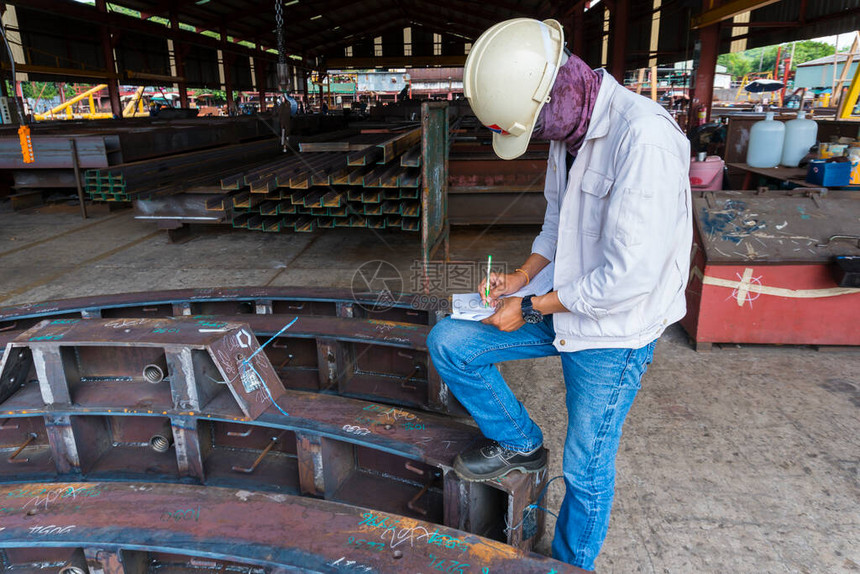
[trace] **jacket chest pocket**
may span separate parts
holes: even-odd
[[[580,234],[598,238],[603,234],[609,207],[609,193],[612,187],[614,180],[590,168],[582,175],[581,186]]]

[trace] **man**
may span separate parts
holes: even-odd
[[[491,444],[460,453],[453,464],[460,478],[471,481],[491,480],[512,471],[539,472],[547,465],[542,433],[493,365],[497,362],[560,354],[565,383],[568,426],[562,462],[566,493],[559,512],[553,546],[553,557],[590,570],[606,536],[614,490],[615,459],[624,421],[662,330],[685,315],[685,292],[692,232],[690,191],[688,179],[689,143],[672,118],[658,105],[625,89],[603,70],[592,71],[576,56],[565,56],[562,25],[553,20],[516,19],[497,24],[484,33],[473,46],[464,69],[464,92],[480,122],[494,131],[493,146],[498,156],[509,160],[523,154],[531,137],[551,140],[545,187],[547,206],[544,225],[524,263],[511,274],[491,275],[489,300],[496,312],[482,323],[444,319],[431,332],[428,343],[433,364],[456,397],[468,409]],[[503,297],[527,286],[542,269],[552,263],[553,291],[528,297]]]

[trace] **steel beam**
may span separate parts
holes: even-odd
[[[261,57],[269,61],[276,61],[275,56],[247,48],[238,44],[228,43],[226,47],[222,47],[220,40],[183,30],[176,31],[157,23],[126,15],[116,12],[102,12],[92,6],[70,0],[7,0],[6,3],[29,9],[63,15],[72,19],[82,20],[122,30],[130,30],[158,37],[166,38],[192,45],[206,46],[215,49],[222,48],[238,54]]]
[[[118,118],[122,118],[122,107],[120,99],[118,79],[116,77],[116,65],[113,48],[114,46],[111,31],[106,23],[102,23],[100,26],[102,48],[106,71],[111,75],[106,81],[108,88],[109,99],[111,108],[111,113]],[[105,0],[96,0],[96,9],[103,15],[107,15],[107,6]]]
[[[420,296],[407,293],[357,293],[350,289],[337,288],[267,287],[222,287],[211,288],[153,291],[95,296],[0,307],[0,332],[27,328],[46,318],[67,318],[161,317],[170,315],[239,314],[282,314],[291,318],[296,315],[337,316],[347,318],[361,318],[378,321],[393,321],[415,325],[434,325],[439,308]]]
[[[145,405],[164,411],[200,411],[218,395],[228,389],[245,418],[256,419],[270,402],[276,402],[284,388],[266,354],[262,353],[252,330],[244,323],[204,320],[132,319],[57,319],[44,321],[22,333],[7,345],[0,367],[0,397],[11,396],[19,386],[20,354],[29,352],[44,403],[50,405]]]
[[[225,90],[226,106],[228,115],[232,115],[235,105],[233,91],[232,68],[232,63],[234,55],[229,53],[222,47],[226,45],[227,37],[225,26],[221,26],[220,31],[220,37],[222,46],[221,51],[221,63],[224,80],[223,89]]]
[[[619,83],[623,85],[625,70],[627,51],[627,42],[630,6],[630,0],[616,0],[615,5],[612,11],[612,26],[611,30],[613,46],[610,67],[610,72]]]
[[[585,43],[584,39],[585,35],[584,24],[585,14],[583,2],[577,2],[571,10],[570,15],[572,19],[572,33],[573,37],[569,41],[573,53],[581,58],[585,59]]]
[[[406,66],[421,67],[432,67],[436,66],[447,67],[461,67],[465,64],[466,56],[455,55],[457,56],[411,56],[371,57],[367,58],[359,57],[353,57],[331,58],[327,60],[327,64],[330,69],[354,69],[373,68],[377,66],[386,67],[402,67]]]
[[[120,562],[109,558],[121,551],[121,573],[138,574],[146,567],[161,565],[166,553],[174,554],[173,566],[206,567],[211,571],[221,571],[230,566],[266,566],[296,571],[335,572],[339,571],[391,573],[424,571],[437,565],[451,572],[482,572],[527,574],[580,573],[585,571],[545,557],[516,550],[503,543],[388,512],[376,512],[342,504],[283,495],[275,497],[230,489],[210,489],[196,486],[147,484],[144,489],[135,484],[82,483],[12,485],[0,488],[4,502],[4,530],[0,546],[13,557],[4,561],[4,573],[42,567],[45,557],[84,555],[90,560],[119,566]],[[38,549],[41,553],[30,554],[32,561],[27,559],[26,549]]]
[[[258,93],[259,103],[259,113],[265,113],[267,105],[265,100],[267,76],[266,69],[267,62],[257,55],[254,55],[254,69],[256,77],[256,88]],[[260,55],[263,52],[259,52]]]
[[[73,163],[69,148],[69,136],[36,133],[32,137],[33,148],[36,162],[29,164],[24,163],[21,155],[20,144],[16,137],[0,137],[0,169],[38,170],[59,169],[73,169]],[[105,136],[94,135],[73,138],[77,141],[79,164],[81,168],[91,168],[106,167],[109,163],[109,144]]]
[[[108,80],[117,78],[117,74],[104,70],[96,70],[80,68],[67,68],[21,64],[16,64],[16,73],[23,73],[53,75],[71,77],[92,78]],[[12,71],[8,62],[1,62],[0,69],[7,71]]]
[[[377,294],[355,294],[342,290],[304,290],[292,288],[238,289],[156,292],[52,302],[35,306],[11,307],[0,310],[0,347],[43,319],[108,318],[112,319],[196,315],[202,320],[247,322],[262,344],[296,316],[300,319],[285,333],[265,349],[281,378],[291,388],[327,392],[372,399],[439,412],[462,414],[462,407],[453,399],[430,366],[424,342],[428,331],[427,324],[435,321],[436,311],[412,295],[393,294],[381,301],[386,307],[378,309]],[[349,367],[349,377],[340,377],[334,387],[320,377],[325,363],[318,354],[319,340],[336,341],[336,355],[346,357],[344,365]]]
[[[234,371],[239,357],[258,358],[251,335],[217,319],[186,319],[181,321],[136,319],[91,320],[57,319],[40,323],[7,346],[0,374],[0,399],[6,420],[0,446],[13,453],[0,461],[0,482],[28,478],[50,481],[70,477],[98,480],[177,482],[189,478],[210,486],[229,486],[290,494],[303,493],[389,512],[398,512],[486,535],[524,549],[531,547],[542,528],[542,519],[531,507],[545,484],[546,472],[533,475],[514,473],[491,483],[464,486],[450,469],[455,454],[483,440],[478,429],[443,417],[372,402],[281,389],[267,364],[254,361],[256,379]],[[321,383],[332,389],[357,363],[340,353],[336,342],[317,340],[317,353],[329,367],[319,371]],[[257,416],[242,403],[246,385],[263,382],[269,391],[258,403],[265,410]],[[20,384],[32,369],[39,381]],[[523,526],[503,529],[504,522]]]
[[[450,468],[456,453],[482,441],[478,429],[440,417],[375,403],[289,391],[279,401],[291,411],[288,417],[273,409],[248,425],[237,409],[222,401],[219,408],[225,414],[216,414],[212,408],[200,413],[177,415],[140,407],[109,409],[104,407],[22,408],[25,403],[36,404],[39,394],[26,390],[4,402],[5,429],[0,437],[0,483],[34,480],[49,482],[60,480],[196,483],[211,487],[232,487],[257,492],[303,495],[405,515],[487,536],[524,550],[531,548],[543,529],[543,516],[531,508],[546,484],[546,471],[535,474],[512,473],[498,481],[471,485],[462,482]],[[517,526],[526,521],[525,527],[505,528],[505,523]]]
[[[506,189],[531,190],[542,194],[546,169],[546,158],[520,158],[513,160],[504,161],[497,158],[483,158],[473,155],[457,155],[449,160],[449,184],[452,188],[473,187],[499,188],[502,192]]]
[[[718,7],[707,10],[703,9],[703,13],[691,19],[691,29],[695,30],[705,28],[711,25],[730,19],[739,14],[767,6],[781,0],[731,0]]]
[[[177,76],[181,78],[178,83],[179,108],[188,108],[188,97],[187,84],[185,80],[184,49],[181,43],[175,40],[172,43],[172,55]],[[170,11],[170,28],[175,32],[180,31],[179,24],[179,20],[175,5]]]
[[[719,21],[716,22],[699,30],[699,39],[700,45],[698,62],[696,68],[695,85],[688,127],[692,127],[699,121],[698,114],[704,113],[704,123],[710,120],[715,74],[720,42],[720,28]],[[707,4],[709,0],[703,0],[703,5]]]
[[[428,329],[394,322],[301,315],[290,330],[275,338],[263,351],[287,388],[384,401],[398,405],[451,414],[465,414],[457,402],[451,397],[430,365],[425,344]],[[207,315],[196,321],[198,325],[223,324],[240,319],[246,323],[255,337],[255,342],[265,343],[293,318],[278,314],[266,315]],[[8,330],[0,335],[0,345],[12,344],[10,359],[22,348],[30,349],[26,342],[14,342],[21,332],[13,322]],[[181,361],[174,364],[167,360],[180,355],[175,352],[165,358],[165,379],[170,377],[169,371],[183,375]],[[132,382],[141,378],[145,364],[127,368],[123,376]],[[16,363],[8,367],[6,378],[20,380],[22,366]],[[164,316],[165,309],[154,305],[150,313],[128,312],[127,317],[146,315]],[[60,356],[52,361],[62,373],[67,369]],[[115,360],[108,352],[103,359],[96,355],[92,361],[101,362]],[[141,319],[116,318],[112,321],[145,321]],[[69,397],[82,388],[72,392],[62,391],[68,403]],[[54,401],[62,389],[50,390]],[[143,385],[137,391],[153,391],[151,387]],[[188,395],[177,390],[174,397]],[[67,337],[64,345],[75,346]],[[77,321],[70,318],[62,318],[55,321]],[[90,368],[99,371],[98,363]],[[47,360],[39,356],[40,365]],[[128,362],[134,357],[122,359]]]

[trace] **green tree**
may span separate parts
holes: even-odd
[[[59,84],[52,82],[22,82],[22,92],[25,98],[39,99],[51,99],[55,97],[59,94]],[[66,84],[64,91],[65,97],[69,98],[75,95],[74,89]]]
[[[732,75],[733,79],[740,79],[746,74],[752,72],[765,72],[774,70],[778,51],[781,47],[780,56],[784,57],[791,54],[793,48],[792,70],[796,69],[797,65],[811,60],[835,54],[835,46],[826,43],[807,40],[796,42],[792,47],[792,43],[755,48],[740,52],[720,55],[718,59],[718,63],[727,67],[728,73]]]
[[[34,101],[39,100],[50,100],[58,95],[60,84],[52,82],[22,82],[21,85],[23,96]],[[76,95],[75,90],[70,84],[64,84],[64,91],[65,99],[68,100]],[[11,92],[11,84],[7,81],[7,86]],[[86,85],[83,89],[87,89],[92,86]]]
[[[795,42],[795,47],[793,63],[793,70],[799,64],[804,63],[819,58],[829,56],[835,54],[835,46],[826,43],[810,41]]]
[[[751,58],[747,57],[744,53],[731,53],[718,56],[718,64],[727,67],[727,73],[731,75],[733,79],[737,79],[741,78],[752,70],[753,63]]]

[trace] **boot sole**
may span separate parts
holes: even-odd
[[[454,470],[458,477],[468,482],[486,482],[505,477],[512,471],[519,471],[525,474],[532,474],[544,471],[547,465],[543,465],[537,468],[529,468],[522,466],[514,466],[506,469],[502,472],[498,474],[483,476],[466,473],[455,467]]]

